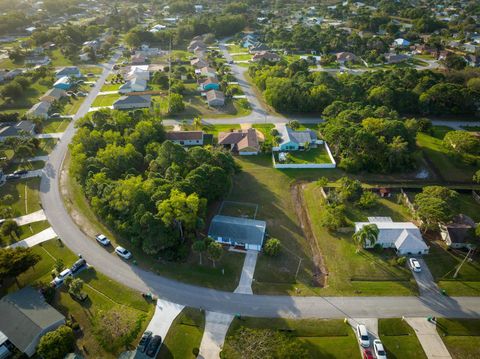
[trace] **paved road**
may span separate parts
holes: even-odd
[[[115,280],[136,290],[143,291],[150,290],[161,298],[186,306],[199,307],[215,312],[265,317],[310,317],[333,318],[355,317],[360,318],[375,317],[373,318],[406,316],[419,317],[434,316],[465,317],[480,317],[480,300],[476,298],[449,298],[441,296],[423,297],[310,297],[264,296],[225,292],[190,285],[171,280],[141,269],[122,260],[100,246],[92,239],[87,237],[74,223],[65,209],[58,185],[60,172],[65,155],[74,132],[73,122],[85,115],[120,54],[117,54],[105,67],[104,71],[82,105],[60,141],[51,154],[43,172],[40,188],[42,205],[48,219],[56,233],[74,253],[79,253],[98,270]]]

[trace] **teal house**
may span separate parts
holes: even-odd
[[[317,142],[317,136],[315,132],[309,129],[300,131],[296,131],[284,125],[276,127],[280,133],[282,138],[282,142],[278,146],[278,151],[290,151],[303,150],[307,146],[316,146]]]

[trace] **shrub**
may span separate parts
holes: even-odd
[[[62,359],[67,353],[71,352],[74,348],[74,341],[75,341],[73,332],[71,328],[64,325],[57,329],[48,333],[41,338],[38,346],[37,351],[40,356],[45,359]]]
[[[407,258],[404,256],[397,258],[396,262],[397,264],[397,265],[401,266],[405,266],[406,262],[407,262]]]
[[[277,256],[280,252],[281,248],[281,244],[279,240],[275,238],[271,238],[265,243],[264,248],[264,253],[270,256]]]
[[[367,209],[375,207],[377,205],[378,197],[376,194],[370,191],[365,191],[360,197],[360,198],[357,203],[357,204],[360,208]]]

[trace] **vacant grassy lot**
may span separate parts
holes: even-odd
[[[442,141],[446,133],[453,129],[446,127],[435,126],[432,134],[418,133],[417,138],[417,144],[431,163],[445,180],[459,182],[471,182],[473,174],[477,168],[474,166],[467,165],[449,155],[445,147],[443,146]]]
[[[118,91],[120,87],[123,84],[115,83],[110,83],[108,84],[104,84],[101,89],[102,92],[111,91]]]
[[[0,111],[18,112],[22,113],[28,110],[33,105],[38,102],[38,98],[44,94],[52,85],[52,81],[48,78],[42,78],[31,84],[24,92],[22,96],[9,101],[3,100],[5,99],[0,99]],[[0,89],[4,86],[3,84]]]
[[[204,331],[205,321],[204,313],[197,309],[191,308],[184,308],[183,310],[173,322],[164,341],[158,356],[159,359],[192,359],[197,357],[195,352],[198,352]]]
[[[234,61],[248,61],[252,59],[252,55],[248,54],[237,55],[233,55],[232,57]]]
[[[39,190],[40,178],[33,178],[7,181],[0,189],[0,196],[3,204],[12,208],[15,216],[20,216],[40,210]],[[10,195],[13,197],[5,202],[5,200],[5,195]]]
[[[67,118],[59,118],[57,119],[51,119],[44,121],[43,126],[43,133],[55,133],[64,132],[66,128],[69,124],[71,119]]]
[[[157,273],[184,282],[229,291],[233,291],[237,286],[239,280],[244,259],[244,254],[225,251],[223,257],[217,262],[215,269],[211,262],[204,257],[202,265],[199,265],[199,259],[198,255],[192,253],[185,263],[170,262],[154,257],[145,255],[140,248],[134,246],[126,239],[119,236],[114,233],[95,215],[86,199],[80,186],[75,180],[65,173],[61,179],[61,188],[66,208],[83,231],[94,240],[95,233],[103,233],[108,236],[114,246],[118,244],[123,246],[129,249],[140,266]],[[65,164],[65,168],[69,167],[69,156],[66,157]]]
[[[389,358],[393,359],[414,358],[422,359],[423,358],[427,358],[423,350],[413,329],[403,320],[396,318],[390,319],[379,319],[378,325],[380,338],[387,352]]]
[[[58,140],[59,139],[52,138],[49,138],[45,139],[40,139],[39,142],[39,148],[34,152],[33,156],[44,156],[49,154],[54,148]]]
[[[227,47],[229,52],[232,53],[248,53],[248,48],[245,48],[241,46],[233,44],[229,44]]]
[[[328,273],[328,286],[319,292],[325,295],[411,295],[416,293],[416,286],[408,269],[404,267],[400,267],[395,264],[396,255],[392,251],[384,250],[378,252],[371,250],[362,250],[356,254],[357,248],[352,239],[353,232],[341,233],[332,233],[320,224],[321,215],[324,210],[324,205],[321,199],[320,188],[313,182],[305,187],[304,196],[312,227],[319,247],[325,261]],[[360,220],[366,220],[368,215],[389,215],[395,220],[405,219],[402,207],[386,199],[382,199],[377,209],[363,212],[350,205],[347,214],[348,220],[352,222]]]
[[[248,328],[278,330],[286,332],[299,340],[305,346],[309,353],[311,358],[355,358],[359,356],[359,349],[353,332],[350,326],[341,320],[306,319],[302,320],[275,318],[264,318],[242,317],[241,319],[235,318],[232,323],[227,333],[224,349],[222,353],[227,359],[236,358],[232,354],[229,342],[234,335],[236,331],[242,327]]]
[[[465,262],[458,274],[456,280],[453,276],[457,268],[465,258],[466,252],[454,250],[448,251],[443,241],[430,241],[430,251],[429,255],[424,257],[433,276],[441,288],[446,290],[447,294],[454,296],[480,296],[480,264],[478,254],[473,254],[472,259],[474,260]]]
[[[120,98],[120,94],[111,94],[109,95],[101,95],[96,97],[91,107],[101,107],[112,106],[114,102]]]
[[[453,319],[439,318],[437,321],[437,330],[442,338],[453,359],[475,359],[480,357],[480,320],[476,319]]]
[[[128,328],[131,337],[125,340],[126,345],[136,342],[148,323],[154,311],[154,306],[144,300],[140,293],[134,291],[118,283],[112,281],[92,268],[81,271],[78,276],[85,282],[83,290],[90,296],[84,303],[76,302],[64,289],[57,290],[57,294],[52,305],[67,317],[79,323],[83,334],[77,337],[76,346],[85,355],[92,355],[103,358],[115,358],[126,348],[115,338],[105,345],[107,339],[113,338],[107,337],[107,333],[99,330],[99,315],[105,313],[114,308],[126,318],[124,325]],[[56,259],[61,258],[66,266],[70,266],[79,258],[58,240],[54,239],[36,246],[31,249],[42,257],[41,261],[32,269],[19,276],[18,281],[21,287],[28,285],[36,285],[41,282],[47,283],[52,279],[51,271]],[[8,290],[13,291],[17,289],[17,285],[13,284]]]

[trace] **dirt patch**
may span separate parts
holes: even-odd
[[[305,206],[305,203],[303,195],[303,190],[306,183],[296,182],[291,187],[291,193],[296,213],[305,236],[310,246],[312,252],[313,268],[312,286],[325,287],[327,284],[327,280],[328,272],[322,254],[318,245],[318,241],[311,227],[311,221]]]

